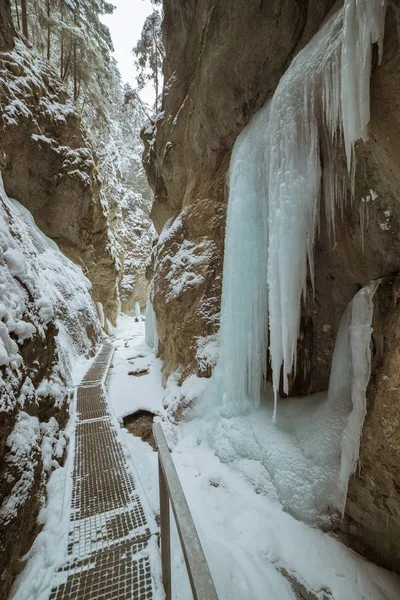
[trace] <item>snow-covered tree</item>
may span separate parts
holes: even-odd
[[[149,82],[153,85],[155,93],[155,99],[154,112],[158,113],[159,100],[162,84],[162,65],[164,57],[164,51],[161,33],[161,25],[162,19],[159,11],[154,10],[146,19],[142,29],[141,37],[132,51],[135,57],[135,65],[138,71],[137,79],[138,89],[143,89]]]
[[[84,112],[88,103],[96,104],[100,111],[105,111],[103,100],[107,98],[111,73],[111,55],[113,47],[109,30],[100,19],[101,15],[113,13],[114,5],[104,0],[14,0],[14,21],[16,28],[20,29],[38,51],[49,60],[67,86],[80,111]]]
[[[133,311],[135,301],[144,302],[147,290],[147,284],[144,275],[147,257],[150,252],[154,232],[150,219],[152,197],[142,164],[141,157],[143,148],[139,133],[145,121],[149,119],[151,110],[140,98],[138,92],[127,85],[123,87],[117,64],[112,55],[113,47],[109,30],[100,19],[101,15],[112,13],[114,6],[105,0],[14,0],[14,21],[16,27],[22,29],[22,9],[26,10],[29,41],[41,55],[49,60],[68,90],[83,118],[84,124],[98,156],[98,169],[102,184],[102,203],[110,224],[109,239],[110,251],[115,257],[120,270],[120,291],[124,309]],[[159,28],[159,22],[151,18],[152,27]]]

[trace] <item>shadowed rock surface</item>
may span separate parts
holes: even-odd
[[[61,250],[82,268],[92,282],[94,300],[103,304],[106,316],[114,323],[119,309],[115,260],[109,249],[109,225],[105,209],[101,201],[101,188],[96,166],[96,159],[81,122],[80,118],[66,92],[50,65],[16,38],[14,50],[10,53],[10,23],[2,8],[0,24],[4,46],[0,45],[0,90],[1,118],[0,139],[1,157],[0,162],[5,188],[9,196],[16,199],[30,211],[40,229],[58,244]]]

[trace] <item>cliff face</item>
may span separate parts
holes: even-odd
[[[144,161],[155,198],[152,215],[156,227],[161,234],[153,256],[153,304],[157,319],[159,346],[166,376],[183,364],[183,378],[192,372],[208,376],[211,370],[199,359],[204,340],[218,330],[222,277],[222,265],[227,194],[226,177],[233,143],[250,118],[272,94],[294,55],[308,42],[335,2],[207,2],[165,0],[163,32],[166,55],[163,109],[152,129],[143,132],[147,143]],[[357,165],[354,195],[346,182],[344,215],[336,214],[335,238],[329,236],[323,197],[321,204],[320,228],[315,247],[315,298],[311,292],[302,311],[301,333],[298,344],[298,376],[291,381],[290,395],[307,394],[327,389],[335,340],[340,319],[347,305],[361,287],[370,281],[400,271],[398,224],[400,215],[398,198],[400,186],[398,169],[400,113],[398,87],[400,75],[395,14],[388,8],[382,64],[378,67],[375,52],[371,85],[371,118],[368,141],[356,144]],[[382,321],[373,342],[380,347],[380,359],[375,358],[368,394],[368,415],[361,444],[361,470],[350,482],[346,519],[342,525],[347,542],[385,566],[399,570],[400,492],[396,483],[399,479],[399,429],[396,409],[397,279],[389,280],[376,297],[376,317]],[[346,158],[339,149],[332,159],[346,181]],[[382,294],[394,301],[385,304]]]
[[[7,197],[0,179],[0,455],[0,599],[5,599],[14,578],[22,566],[20,559],[29,549],[39,528],[37,516],[46,499],[45,485],[51,472],[63,462],[66,441],[63,431],[67,421],[72,381],[71,375],[74,362],[78,355],[89,357],[100,337],[100,326],[91,296],[91,286],[80,268],[63,255],[54,243],[37,228],[29,212],[19,203]]]
[[[0,131],[1,167],[5,188],[9,196],[18,200],[29,210],[44,233],[56,241],[60,247],[73,261],[82,266],[92,283],[95,301],[102,302],[107,317],[114,322],[119,309],[117,294],[115,259],[110,251],[109,228],[106,211],[101,202],[100,189],[96,166],[96,160],[74,107],[52,70],[45,61],[17,39],[10,49],[10,23],[3,8],[1,27],[5,44],[0,50],[0,83],[1,127]]]
[[[146,266],[151,250],[154,232],[149,215],[152,201],[135,192],[131,189],[125,192],[121,205],[121,212],[119,224],[116,230],[116,234],[124,249],[122,264],[122,275],[119,285],[121,304],[121,311],[126,314],[135,315],[135,303],[138,302],[143,313],[146,306],[149,284],[145,276]]]
[[[0,358],[0,599],[5,600],[15,575],[22,569],[21,558],[29,549],[40,526],[37,517],[46,499],[46,483],[50,473],[63,462],[66,440],[63,430],[67,422],[74,362],[78,356],[91,356],[100,338],[100,326],[92,298],[102,302],[110,319],[115,318],[117,311],[116,276],[114,261],[109,249],[107,217],[100,201],[100,191],[94,159],[75,110],[48,65],[20,41],[13,39],[9,2],[0,5]],[[77,263],[72,262],[60,251],[59,247]],[[83,275],[82,268],[90,278],[92,283]]]
[[[159,233],[168,219],[179,217],[158,247],[154,283],[154,307],[157,317],[160,345],[166,374],[170,373],[183,363],[191,371],[198,370],[198,342],[218,330],[226,203],[226,174],[234,141],[251,117],[272,93],[292,58],[311,38],[334,3],[330,0],[302,2],[228,2],[190,1],[183,4],[175,0],[165,0],[163,30],[166,53],[163,111],[156,122],[154,132],[146,131],[148,145],[144,160],[150,184],[155,194],[152,217]],[[190,272],[186,285],[180,290],[175,284],[186,271]],[[184,239],[188,253],[182,253],[181,244]]]

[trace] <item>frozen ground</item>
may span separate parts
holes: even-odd
[[[284,511],[280,500],[279,482],[268,476],[265,461],[271,459],[275,465],[280,452],[287,452],[296,442],[290,431],[289,414],[279,410],[280,420],[275,427],[271,421],[272,407],[256,410],[245,417],[225,418],[215,415],[213,420],[197,417],[188,422],[176,424],[171,417],[171,410],[183,395],[190,398],[202,393],[208,382],[193,377],[180,389],[174,377],[170,377],[165,390],[161,384],[161,363],[144,343],[144,322],[135,323],[133,318],[121,317],[113,337],[116,350],[108,385],[109,398],[118,419],[143,408],[159,415],[205,552],[220,600],[297,600],[304,597],[297,595],[283,574],[283,570],[312,592],[318,600],[397,600],[400,596],[400,581],[398,577],[364,560],[332,537],[299,521]],[[12,600],[48,600],[54,571],[63,561],[63,552],[68,534],[71,452],[66,467],[57,469],[49,479],[49,503],[41,512],[40,519],[44,526],[28,556],[28,563],[13,589]],[[123,429],[122,434],[154,513],[159,512],[157,455],[148,444]],[[176,530],[172,520],[173,600],[192,600],[191,592]],[[293,462],[291,489],[295,490],[296,479],[306,478]],[[75,419],[73,414],[67,430],[73,448]],[[145,367],[150,372],[136,378],[128,373]],[[76,365],[75,382],[89,364]],[[297,418],[293,411],[290,418]]]
[[[279,444],[284,449],[284,434],[271,425],[271,410],[256,410],[248,416],[229,419],[218,417],[213,421],[198,417],[186,423],[173,424],[167,416],[184,392],[187,398],[203,391],[207,383],[194,377],[181,390],[172,376],[165,390],[161,387],[161,364],[144,344],[144,323],[135,323],[133,319],[121,316],[114,338],[116,352],[109,387],[110,400],[119,419],[139,409],[150,410],[160,415],[179,475],[200,536],[220,600],[294,600],[297,596],[280,570],[284,569],[320,599],[325,597],[337,600],[397,600],[400,596],[400,581],[398,577],[367,562],[332,537],[297,520],[284,511],[277,492],[277,483],[269,478],[260,457],[279,456]],[[157,455],[149,445],[124,430],[124,436],[154,511],[158,511]],[[173,576],[173,599],[190,600],[191,594],[177,535],[175,530],[172,538]],[[150,374],[139,377],[128,375],[129,371],[140,370],[145,366]],[[297,475],[294,470],[291,484],[294,491]],[[229,450],[229,461],[224,455],[225,449]],[[233,449],[238,456],[232,461]],[[291,445],[297,441],[289,436]]]

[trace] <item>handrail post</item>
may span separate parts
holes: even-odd
[[[171,504],[187,570],[194,600],[218,600],[214,584],[198,535],[190,510],[188,505],[160,423],[156,422],[153,426],[153,432],[158,452],[159,466],[161,532],[161,556],[163,579],[167,600],[171,600],[171,560],[170,537],[170,517],[169,504]]]
[[[171,573],[171,557],[170,534],[170,507],[169,496],[164,474],[162,469],[160,455],[158,458],[159,480],[160,506],[161,548],[162,576],[166,596],[166,600],[172,600]]]

